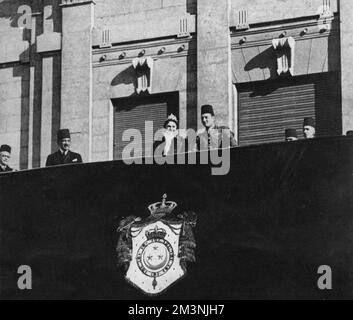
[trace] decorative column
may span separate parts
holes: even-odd
[[[221,1],[217,0],[203,0],[197,2],[197,68],[198,72],[197,76],[198,96],[198,126],[201,127],[200,116],[200,107],[204,104],[209,104],[213,105],[217,120],[224,125],[228,125],[232,128],[234,127],[232,113],[232,93],[231,60],[231,54],[229,21],[230,1],[228,0]]]
[[[351,0],[342,0],[340,2],[341,37],[341,60],[342,94],[342,123],[343,135],[349,130],[353,130],[353,77],[352,79],[353,62],[353,5]]]
[[[62,55],[61,96],[61,128],[68,128],[71,132],[73,150],[81,153],[84,162],[89,162],[91,158],[92,132],[91,133],[92,113],[92,30],[94,22],[94,1],[90,0],[62,0]]]

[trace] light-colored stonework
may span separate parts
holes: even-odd
[[[113,100],[136,94],[138,84],[132,62],[142,57],[152,59],[149,90],[151,94],[179,92],[179,115],[181,128],[200,128],[199,111],[202,104],[207,103],[213,104],[220,122],[229,126],[237,133],[238,115],[237,84],[270,79],[274,77],[273,70],[279,70],[273,46],[273,39],[292,38],[295,42],[291,73],[296,76],[333,71],[340,71],[342,75],[342,122],[343,132],[353,128],[352,63],[352,29],[353,3],[349,0],[341,0],[339,8],[337,0],[267,0],[201,0],[48,0],[40,1],[18,0],[0,0],[0,143],[13,145],[12,165],[17,169],[25,169],[44,165],[47,154],[56,149],[56,130],[60,127],[67,127],[71,130],[74,150],[81,153],[85,161],[102,161],[113,159]],[[33,13],[29,16],[31,28],[19,27],[18,22],[21,14],[17,13],[18,7],[28,5]]]

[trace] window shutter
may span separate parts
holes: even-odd
[[[316,126],[317,136],[322,136],[339,135],[341,132],[341,115],[339,81],[337,73],[330,73],[311,76],[288,78],[282,78],[276,80],[238,85],[239,109],[239,141],[241,146],[256,144],[284,141],[284,132],[286,128],[296,128],[299,138],[303,138],[302,127],[304,117],[313,117],[316,121]]]

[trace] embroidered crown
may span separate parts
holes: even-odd
[[[175,202],[171,201],[166,201],[167,197],[167,194],[164,194],[161,202],[157,202],[152,204],[148,206],[148,208],[151,214],[152,215],[156,216],[157,215],[164,215],[169,213],[173,211],[177,205]]]

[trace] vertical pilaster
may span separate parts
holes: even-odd
[[[28,130],[28,169],[36,168],[40,166],[40,139],[41,131],[40,133],[41,111],[41,76],[42,72],[41,67],[42,67],[40,58],[36,52],[36,36],[41,33],[41,12],[36,12],[32,14],[31,25],[31,32],[29,53],[30,65],[29,97],[29,108],[28,113],[29,117]],[[39,7],[38,2],[34,1],[34,6],[35,10]]]
[[[61,70],[57,70],[60,65],[60,50],[51,51],[50,45],[45,49],[49,51],[41,52],[42,62],[42,102],[41,125],[41,143],[40,156],[41,166],[44,166],[46,161],[47,156],[57,148],[56,143],[56,132],[59,128],[60,116],[60,76]],[[58,0],[43,0],[43,26],[42,43],[45,42],[49,44],[51,35],[54,35],[54,26],[55,22],[53,17],[55,8],[57,4]]]
[[[52,113],[53,101],[52,97],[53,91],[53,57],[49,56],[50,57],[43,57],[42,64],[43,73],[42,90],[42,110],[41,133],[41,166],[45,165],[46,158],[52,151]]]
[[[94,2],[81,0],[63,0],[61,5],[62,9],[62,73],[61,77],[62,81],[61,94],[61,127],[70,129],[72,133],[72,149],[81,153],[83,160],[87,162],[91,160],[91,150],[92,94],[92,31],[94,19]]]
[[[231,126],[234,130],[234,118],[232,114],[233,105],[232,98],[231,55],[229,20],[230,0],[203,0],[197,2],[197,61],[198,73],[197,77],[198,93],[198,122],[200,127],[200,107],[204,104],[209,104],[213,105],[218,121],[222,124]]]
[[[353,3],[351,0],[340,0],[341,37],[341,59],[342,93],[342,126],[344,135],[348,130],[353,130],[353,79],[352,77],[353,63]]]

